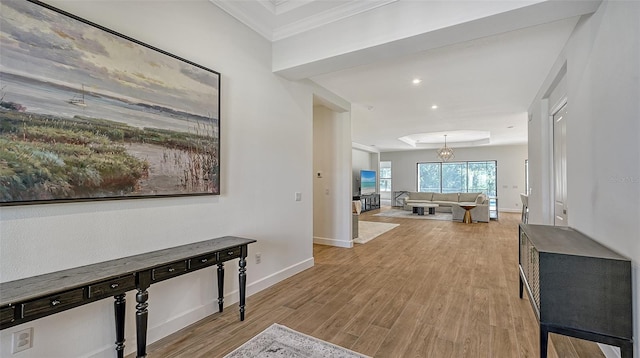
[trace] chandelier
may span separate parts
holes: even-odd
[[[446,139],[447,135],[444,135],[445,139],[445,143],[443,147],[437,150],[437,153],[438,157],[444,162],[446,162],[455,156],[452,149],[446,145]]]

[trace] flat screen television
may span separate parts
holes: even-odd
[[[360,170],[360,195],[368,195],[376,193],[376,172],[368,170]]]

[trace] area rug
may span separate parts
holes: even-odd
[[[400,224],[386,223],[376,222],[362,221],[358,221],[358,237],[354,239],[354,243],[358,243],[363,244],[398,226]]]
[[[301,333],[284,326],[277,324],[273,324],[265,330],[254,337],[232,352],[225,356],[225,358],[295,358],[299,357],[304,358],[322,358],[326,357],[345,358],[369,358],[369,357],[344,348]]]
[[[374,215],[372,216],[392,217],[397,218],[418,219],[439,220],[443,220],[452,221],[452,213],[437,212],[433,215],[428,215],[425,211],[425,215],[414,214],[410,211],[398,209],[391,209]]]

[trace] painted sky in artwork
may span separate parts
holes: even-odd
[[[80,89],[83,85],[87,91],[105,94],[133,101],[154,104],[206,117],[219,118],[218,97],[219,75],[150,49],[32,3],[21,0],[1,1],[0,6],[0,71],[24,76]]]

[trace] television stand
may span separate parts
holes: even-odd
[[[380,208],[380,194],[375,193],[375,194],[360,195],[359,198],[362,204],[362,208],[361,212],[364,212]]]

